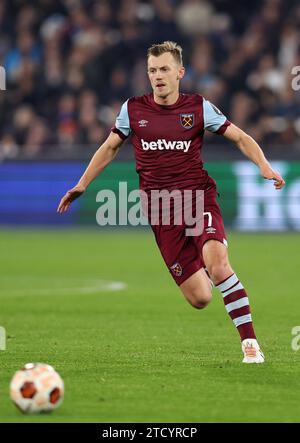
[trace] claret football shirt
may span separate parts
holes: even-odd
[[[154,100],[153,93],[139,97],[132,97],[123,104],[112,131],[116,133],[124,140],[130,136],[134,147],[136,163],[136,169],[140,178],[140,188],[146,191],[154,189],[206,189],[216,184],[203,167],[202,155],[201,157],[204,132],[206,130],[222,135],[230,123],[218,108],[198,94],[180,94],[177,102],[172,105],[159,105]]]

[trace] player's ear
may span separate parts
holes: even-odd
[[[180,80],[184,77],[185,73],[185,69],[182,65],[182,67],[180,67],[179,72],[177,78],[179,80]]]

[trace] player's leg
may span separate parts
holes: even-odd
[[[229,262],[227,248],[224,243],[214,239],[206,241],[203,246],[202,250],[202,254],[204,262],[210,277],[214,284],[214,286],[231,276],[234,272]]]
[[[242,284],[234,272],[229,262],[227,249],[224,244],[217,240],[212,239],[205,242],[203,246],[202,253],[203,259],[211,278],[217,289],[219,289],[223,297],[225,307],[240,335],[244,357],[243,363],[263,363],[264,357],[259,348],[253,326],[248,296]]]
[[[211,283],[203,267],[192,275],[180,285],[180,288],[187,301],[194,307],[197,309],[203,309],[208,305],[211,300],[212,296],[212,288]]]
[[[187,301],[194,307],[198,309],[202,309],[210,302],[212,295],[211,291],[212,285],[204,269],[204,264],[196,244],[193,237],[186,237],[185,232],[185,226],[174,225],[170,227],[162,225],[158,226],[154,225],[151,227],[155,236],[156,241],[162,256],[175,282],[179,286]]]

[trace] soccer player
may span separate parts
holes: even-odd
[[[244,363],[264,363],[264,357],[256,338],[253,325],[248,297],[245,289],[232,268],[228,258],[226,237],[221,212],[216,199],[217,194],[215,182],[203,168],[201,154],[204,131],[207,130],[222,135],[237,145],[244,155],[256,164],[265,179],[273,180],[276,189],[280,189],[286,184],[280,174],[273,170],[257,143],[247,134],[228,120],[216,107],[199,94],[188,94],[180,93],[179,84],[185,73],[182,61],[182,49],[176,42],[167,41],[160,44],[154,44],[148,50],[148,75],[154,93],[138,97],[129,98],[122,106],[109,136],[96,152],[76,186],[67,192],[60,202],[58,212],[63,213],[68,209],[72,201],[84,193],[89,185],[114,158],[125,139],[130,136],[135,150],[136,167],[140,180],[140,188],[148,194],[153,190],[204,190],[204,230],[200,236],[185,236],[185,225],[151,225],[162,256],[171,274],[188,302],[198,310],[207,306],[212,296],[212,282],[222,295],[225,307],[240,335]]]

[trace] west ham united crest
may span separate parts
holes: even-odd
[[[188,114],[180,114],[180,122],[182,126],[186,129],[191,129],[194,125],[194,114],[192,113]]]
[[[171,266],[171,270],[175,276],[181,276],[183,271],[182,272],[182,268],[181,266],[177,261],[175,264]]]

